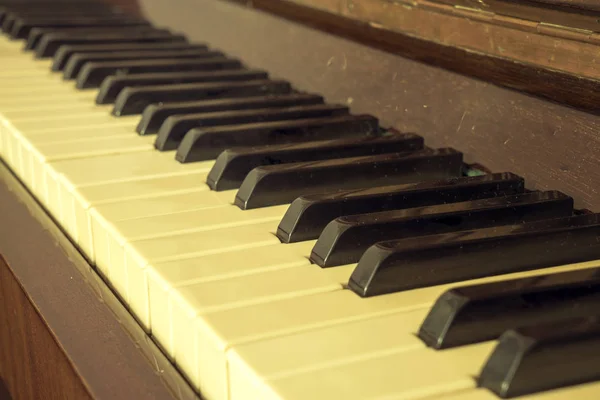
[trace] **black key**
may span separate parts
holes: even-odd
[[[189,48],[191,46],[201,46],[198,44],[191,44],[185,41],[184,37],[178,36],[174,36],[175,40],[155,43],[146,43],[130,42],[114,44],[65,45],[59,47],[53,58],[52,71],[62,71],[70,58],[73,54],[82,52],[89,53],[119,51],[132,51],[155,50],[172,50]]]
[[[112,112],[114,116],[130,115],[140,113],[149,105],[155,103],[164,103],[207,100],[222,98],[229,98],[253,96],[262,96],[270,94],[285,94],[291,91],[290,83],[283,81],[257,80],[256,81],[196,83],[173,85],[163,85],[127,88],[121,91],[117,98]]]
[[[296,143],[317,140],[325,140],[346,137],[379,135],[378,119],[368,115],[362,115],[356,116],[348,115],[337,117],[281,121],[195,129],[188,131],[177,149],[176,159],[183,159],[192,158],[198,161],[215,159],[223,150],[242,147]]]
[[[27,3],[13,4],[9,6],[0,7],[0,23],[2,26],[2,31],[6,33],[10,31],[15,20],[21,17],[35,18],[50,17],[67,17],[76,18],[82,16],[112,16],[124,14],[117,8],[107,7],[107,4],[88,2],[74,2],[70,3],[66,2],[58,3],[32,4],[28,2]]]
[[[311,261],[322,267],[328,267],[356,263],[367,248],[378,242],[413,237],[527,222],[573,215],[573,200],[561,192],[535,192],[503,197],[498,197],[400,210],[386,211],[340,217],[329,223],[323,231],[309,256]]]
[[[58,33],[50,33],[42,37],[35,48],[35,57],[42,58],[53,57],[54,54],[61,45],[70,44],[80,44],[105,43],[103,44],[130,42],[134,41],[139,42],[159,42],[167,40],[173,36],[170,32],[164,31],[147,31],[149,32],[139,31],[141,32],[121,33],[113,33],[81,35],[74,36],[70,34]]]
[[[506,332],[501,338],[482,370],[478,379],[478,386],[488,389],[504,399],[600,380],[600,317],[594,317],[568,319],[557,322],[529,326]]]
[[[155,143],[155,148],[161,151],[176,150],[185,135],[190,129],[215,126],[288,120],[294,120],[306,118],[314,118],[346,115],[349,111],[347,107],[338,105],[316,104],[317,105],[300,106],[281,108],[269,108],[245,110],[223,111],[222,112],[178,115],[168,117],[159,129]]]
[[[439,297],[421,326],[418,335],[428,346],[438,349],[442,349],[496,339],[506,330],[523,326],[550,322],[573,317],[583,317],[597,315],[600,309],[600,267],[579,270],[455,288],[447,291]]]
[[[32,50],[37,49],[41,42],[46,36],[61,37],[65,40],[71,39],[76,40],[82,38],[87,38],[91,36],[106,35],[127,34],[131,34],[153,32],[165,35],[171,34],[165,29],[159,29],[149,25],[143,26],[118,26],[109,28],[103,27],[81,27],[59,28],[41,28],[35,27],[31,29],[24,47],[25,50]],[[83,44],[88,43],[83,41]],[[36,57],[40,58],[37,54]],[[93,40],[91,43],[95,43]],[[65,44],[71,44],[67,42]]]
[[[293,202],[285,214],[277,230],[277,236],[283,243],[290,243],[317,239],[327,224],[338,217],[376,211],[383,211],[473,200],[484,198],[511,195],[524,192],[524,179],[511,173],[500,173],[470,177],[451,178],[439,181],[426,181],[392,186],[369,188],[358,190],[350,190],[333,193],[300,197]]]
[[[387,136],[373,137],[365,137],[347,138],[322,141],[265,146],[225,150],[217,159],[207,178],[207,184],[211,189],[219,191],[239,188],[247,174],[253,169],[259,166],[274,165],[307,161],[313,161],[400,152],[423,150],[423,138],[413,134],[396,134]],[[192,159],[186,162],[196,161]]]
[[[381,242],[369,248],[361,258],[350,279],[349,286],[356,293],[364,297],[484,277],[600,259],[600,214],[584,215],[467,231],[457,232],[391,241]]]
[[[242,65],[240,61],[223,57],[217,57],[213,58],[200,58],[191,60],[181,59],[130,60],[124,61],[91,62],[84,65],[77,78],[77,88],[82,89],[95,87],[99,87],[104,79],[111,75],[123,75],[158,72],[195,71],[223,70],[225,69],[241,69]]]
[[[134,87],[181,84],[190,83],[229,82],[256,80],[264,80],[268,79],[268,73],[261,70],[249,70],[241,69],[239,70],[226,70],[216,71],[151,73],[134,75],[116,76],[115,75],[105,78],[100,86],[96,101],[97,104],[107,104],[114,103],[119,93],[126,87]],[[170,114],[165,110],[167,115],[156,125],[147,121],[138,125],[138,133],[143,134],[156,133],[166,116],[175,114]],[[174,108],[180,107],[185,110],[185,102],[178,105],[173,105]],[[157,108],[158,115],[162,114]],[[192,110],[194,106],[190,106]]]
[[[290,203],[299,196],[350,189],[355,189],[433,179],[440,179],[460,175],[462,167],[462,154],[452,149],[440,149],[438,150],[427,150],[411,153],[396,153],[312,162],[306,162],[258,167],[251,171],[244,180],[236,196],[235,204],[242,209],[250,209]]]
[[[140,19],[136,19],[110,16],[106,17],[90,16],[84,16],[75,18],[69,17],[35,17],[31,18],[21,17],[16,19],[13,23],[10,32],[11,37],[17,39],[22,39],[27,38],[31,29],[35,27],[42,28],[89,27],[136,26],[149,25],[149,22]]]
[[[174,115],[204,113],[222,111],[245,110],[267,108],[278,108],[302,105],[322,104],[324,101],[321,96],[311,94],[295,93],[290,94],[246,97],[192,102],[151,104],[145,108],[136,130],[142,135],[155,134],[167,118]]]
[[[191,46],[185,49],[167,50],[137,51],[106,52],[104,53],[78,53],[71,56],[63,72],[64,79],[75,79],[86,62],[91,62],[118,61],[133,60],[172,59],[196,59],[207,58],[224,57],[223,53],[216,51],[208,51],[205,46],[201,45],[200,47],[195,47]]]

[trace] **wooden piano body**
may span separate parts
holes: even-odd
[[[121,4],[125,9],[143,14],[158,25],[164,25],[239,57],[252,66],[268,69],[272,75],[290,79],[299,89],[321,93],[331,102],[350,104],[354,112],[378,115],[383,125],[424,135],[432,146],[450,146],[464,150],[467,160],[495,171],[510,170],[527,178],[531,189],[559,189],[574,197],[577,207],[600,210],[598,157],[600,148],[598,111],[600,60],[595,58],[600,42],[600,28],[595,30],[600,10],[594,1],[541,0],[524,4],[508,1],[377,1],[255,0],[249,4],[243,1],[181,0],[174,4],[166,1],[142,0],[137,4]],[[114,399],[153,398],[194,399],[197,395],[82,257],[80,253],[4,165],[0,169],[0,252],[6,262],[0,262],[0,376],[14,399]]]

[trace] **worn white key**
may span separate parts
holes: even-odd
[[[135,242],[140,241],[170,237],[177,235],[191,234],[219,229],[224,229],[247,225],[254,225],[271,222],[270,226],[278,224],[288,207],[287,205],[243,211],[236,206],[223,202],[222,199],[233,200],[235,191],[218,195],[211,191],[207,191],[199,200],[198,209],[171,214],[164,214],[140,219],[115,221],[110,224],[104,224],[109,239],[108,250],[110,257],[108,264],[117,269],[128,256],[125,253],[125,244],[132,244],[135,248]],[[250,236],[245,239],[249,246],[254,239]],[[213,199],[219,200],[219,203],[213,202]],[[203,202],[206,206],[201,208]],[[101,261],[97,257],[97,262]]]
[[[73,203],[64,206],[73,208],[80,246],[90,249],[94,248],[95,238],[93,232],[94,219],[92,207],[107,206],[107,215],[121,214],[119,210],[126,212],[135,208],[135,202],[143,199],[156,200],[156,204],[160,204],[161,199],[173,196],[183,196],[177,199],[183,202],[183,206],[197,200],[198,192],[203,190],[198,190],[199,182],[204,182],[206,178],[206,172],[192,172],[172,176],[150,177],[142,177],[131,181],[115,182],[80,186],[73,193]],[[106,238],[104,234],[104,245],[100,246],[100,251],[106,248]],[[92,262],[96,261],[93,253],[88,256]]]
[[[208,215],[203,212],[195,218],[189,218],[189,211],[209,209],[226,206],[231,198],[229,193],[209,191],[207,186],[197,182],[196,187],[205,189],[191,193],[177,194],[172,196],[150,197],[126,202],[107,205],[100,209],[91,209],[90,213],[94,243],[96,266],[110,279],[113,262],[123,266],[124,260],[124,244],[126,240],[114,225],[127,221],[135,227],[142,226],[151,227],[149,231],[139,234],[138,239],[148,238],[154,236],[164,236],[169,234],[168,224],[173,224],[179,222],[181,226],[189,225],[206,230],[209,223],[201,218]],[[218,216],[220,212],[216,210],[208,212],[209,216]]]
[[[401,350],[378,356],[299,374],[295,374],[270,380],[252,394],[261,394],[257,398],[265,400],[276,400],[323,399],[340,398],[356,400],[367,400],[395,396],[408,400],[416,400],[464,389],[476,388],[475,376],[495,346],[495,341],[482,343],[448,350],[442,352],[427,348],[406,351]],[[247,394],[241,394],[233,384],[231,400],[246,398]]]
[[[207,313],[274,301],[316,293],[340,290],[352,272],[351,266],[323,269],[313,264],[294,266],[234,277],[191,284],[181,285],[170,291],[170,298],[160,298],[161,293],[153,293],[150,324],[153,334],[160,338],[166,349],[179,364],[185,367],[192,359],[188,355],[188,344],[193,343],[192,336],[185,336],[186,341],[181,341],[185,334],[181,330],[187,330],[197,316]],[[173,332],[178,332],[177,337],[175,342]],[[200,264],[197,269],[203,269]]]
[[[458,284],[454,283],[369,298],[361,298],[349,290],[343,290],[268,303],[205,314],[195,319],[195,340],[188,346],[197,350],[189,354],[196,354],[196,359],[191,361],[187,369],[190,379],[209,397],[224,398],[227,391],[227,370],[226,351],[243,344],[326,327],[354,321],[430,307],[438,296],[446,290]],[[490,277],[461,283],[470,284],[510,279],[526,276],[560,272],[568,269],[597,267],[599,262],[585,263],[501,276]],[[186,339],[174,337],[176,343]]]
[[[174,152],[161,153],[153,150],[142,152],[96,157],[88,159],[70,160],[61,161],[48,164],[53,168],[48,168],[46,187],[48,198],[48,206],[52,211],[64,207],[71,210],[76,219],[73,225],[78,226],[77,217],[82,214],[88,205],[86,201],[77,195],[77,189],[82,186],[131,181],[143,178],[175,176],[192,172],[208,172],[212,166],[212,162],[181,164],[173,160]],[[93,241],[79,243],[85,251],[93,260]]]
[[[600,382],[592,382],[590,383],[582,384],[529,395],[518,397],[519,400],[569,400],[573,399],[582,400],[597,400],[600,396]],[[437,400],[499,400],[496,395],[484,389],[473,389],[469,390],[463,390],[434,397]],[[392,397],[389,400],[401,399],[398,397]],[[427,400],[435,400],[432,398],[427,398]]]
[[[375,317],[370,319],[349,322],[311,331],[277,337],[269,340],[253,342],[233,347],[227,354],[231,384],[239,394],[249,390],[259,382],[274,379],[279,376],[303,373],[353,361],[372,354],[383,354],[392,350],[397,351],[420,349],[427,347],[415,334],[430,309],[425,307],[412,311]]]
[[[119,257],[111,258],[111,280],[119,284],[118,290],[125,294],[125,299],[139,319],[146,323],[149,318],[145,308],[147,300],[138,300],[135,294],[140,293],[147,294],[147,278],[146,269],[150,265],[164,261],[182,259],[205,255],[226,253],[226,252],[280,243],[274,233],[279,221],[272,221],[263,223],[197,232],[186,234],[172,235],[167,237],[137,241],[132,243],[125,243],[124,250],[124,263],[119,263]]]

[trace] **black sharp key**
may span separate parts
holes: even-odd
[[[17,18],[13,23],[10,32],[11,37],[17,39],[22,39],[27,38],[31,29],[35,27],[42,28],[88,27],[104,27],[127,26],[134,26],[149,25],[149,22],[139,19],[124,18],[119,16],[117,17],[108,16],[108,17],[85,16],[76,18],[68,17],[49,17]]]
[[[109,52],[103,53],[78,53],[71,56],[63,72],[64,79],[75,79],[86,62],[120,61],[133,60],[172,59],[196,59],[207,58],[224,57],[223,53],[216,51],[209,51],[202,45],[196,48],[192,46],[186,49],[168,50],[136,51]]]
[[[232,69],[241,69],[242,65],[240,61],[223,57],[217,57],[213,58],[200,58],[191,60],[181,59],[132,60],[124,61],[94,62],[86,63],[80,72],[77,78],[77,88],[82,89],[99,87],[104,79],[111,75],[123,75],[158,72],[195,71],[202,71]]]
[[[11,30],[15,20],[21,17],[34,18],[40,18],[59,17],[64,18],[68,17],[75,18],[85,16],[113,16],[124,15],[121,11],[116,8],[111,8],[99,3],[85,3],[81,2],[76,4],[74,3],[53,4],[52,6],[45,5],[41,7],[32,4],[12,5],[9,7],[4,7],[0,8],[0,24],[2,24],[2,31],[7,33]]]
[[[144,32],[145,31],[126,33],[115,33],[80,35],[74,36],[70,34],[55,33],[51,33],[42,36],[35,48],[35,54],[37,58],[53,57],[54,54],[61,45],[70,44],[115,43],[130,42],[134,41],[139,42],[162,42],[174,35],[169,32],[156,30]]]
[[[600,268],[588,268],[579,270],[455,288],[448,290],[438,298],[421,326],[418,335],[430,348],[443,349],[496,339],[506,330],[533,324],[546,323],[572,317],[584,317],[598,314],[600,309]]]
[[[350,279],[349,286],[356,293],[364,297],[484,277],[599,259],[600,255],[600,214],[584,215],[467,231],[450,233],[391,241],[381,242],[369,248],[362,256]]]
[[[191,44],[186,42],[184,38],[180,36],[176,36],[173,41],[153,43],[146,43],[130,42],[114,44],[65,45],[60,46],[53,57],[52,71],[62,71],[69,59],[73,54],[83,52],[88,53],[101,52],[124,51],[162,50],[172,50],[189,48],[191,46],[202,46],[198,44]]]
[[[126,88],[118,95],[112,113],[116,116],[130,115],[141,113],[149,105],[155,103],[164,103],[206,100],[220,98],[229,98],[266,95],[271,94],[285,94],[291,91],[290,83],[283,81],[257,80],[255,81],[198,83]]]
[[[292,106],[322,104],[324,101],[321,96],[311,94],[295,93],[290,94],[233,98],[192,102],[159,104],[151,104],[145,108],[140,121],[136,129],[141,135],[147,135],[156,133],[167,118],[174,115],[203,113],[225,111],[288,107]]]
[[[164,29],[159,29],[149,25],[143,26],[118,26],[110,28],[96,27],[91,27],[87,28],[81,27],[59,28],[39,28],[35,27],[31,29],[23,50],[32,50],[37,49],[40,44],[46,36],[64,40],[66,44],[72,44],[68,42],[73,40],[77,43],[77,39],[85,40],[81,44],[87,43],[88,37],[102,35],[111,35],[111,37],[117,34],[135,34],[153,32],[164,35],[169,35],[168,31]],[[90,43],[94,44],[98,42],[92,40]],[[41,57],[36,54],[37,59]]]
[[[321,234],[310,255],[310,261],[322,267],[328,267],[356,263],[367,248],[378,242],[390,240],[483,228],[493,226],[515,224],[546,219],[571,216],[573,212],[573,200],[561,192],[535,192],[503,197],[498,197],[400,210],[385,211],[341,217],[329,223]]]
[[[438,181],[428,181],[384,187],[379,187],[300,197],[293,202],[285,214],[277,230],[277,236],[283,243],[290,243],[317,239],[327,224],[338,217],[377,211],[383,211],[473,200],[490,197],[507,196],[524,192],[524,179],[511,173],[498,173],[471,177],[452,178]]]
[[[437,150],[427,150],[411,153],[397,153],[330,160],[258,167],[248,174],[236,195],[235,204],[242,209],[250,209],[290,203],[300,196],[349,189],[354,189],[410,182],[431,179],[440,179],[460,175],[462,166],[462,154],[452,149],[441,149]]]
[[[509,331],[503,334],[491,355],[485,364],[477,380],[478,386],[488,389],[502,398],[510,398],[600,380],[600,319],[597,315],[591,317],[566,319],[558,322],[534,325]]]
[[[187,132],[191,129],[205,127],[251,123],[278,121],[337,116],[348,114],[349,110],[346,106],[322,104],[281,108],[270,108],[243,110],[226,111],[211,113],[176,115],[168,117],[159,129],[155,143],[155,148],[161,151],[175,150]]]
[[[423,138],[413,134],[397,134],[379,137],[364,137],[337,139],[326,141],[322,141],[265,146],[225,150],[217,159],[207,178],[207,184],[211,189],[219,191],[239,188],[247,174],[253,169],[259,166],[275,165],[298,162],[362,156],[398,152],[414,151],[423,149]],[[186,162],[196,161],[192,159]]]
[[[107,104],[114,103],[119,93],[127,87],[154,86],[193,83],[228,82],[258,80],[264,80],[268,79],[268,73],[260,70],[243,70],[225,70],[192,72],[154,73],[119,76],[110,76],[104,79],[100,86],[96,100],[96,104]],[[166,116],[175,114],[170,114],[165,110],[166,115],[156,127],[153,123],[140,121],[140,125],[138,125],[138,134],[155,133]],[[173,105],[174,109],[179,107],[184,111],[186,102],[178,105]],[[159,116],[161,114],[160,110],[156,110]],[[190,106],[192,110],[194,106]]]
[[[178,148],[176,158],[181,159],[192,158],[199,161],[215,159],[223,150],[244,147],[266,145],[273,145],[331,139],[355,136],[370,136],[379,134],[378,120],[372,116],[366,115],[353,116],[349,115],[339,117],[307,119],[238,125],[209,128],[193,129],[187,133]]]

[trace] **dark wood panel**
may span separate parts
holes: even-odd
[[[83,399],[87,398],[116,400],[145,399],[194,400],[198,397],[125,309],[41,208],[0,161],[0,251],[10,267],[0,270],[1,295],[0,304],[0,361],[0,372],[16,399]]]
[[[541,5],[546,5],[562,7],[568,7],[574,9],[581,10],[600,11],[600,5],[597,0],[530,0],[531,3],[537,3]],[[507,1],[517,2],[521,0],[504,0]]]
[[[467,9],[452,7],[459,2],[469,4],[469,0],[417,0],[410,6],[375,0],[354,1],[351,8],[338,0],[253,0],[251,6],[296,21],[396,54],[491,82],[523,91],[594,112],[600,110],[600,92],[593,90],[591,96],[578,94],[582,90],[600,85],[600,60],[596,57],[600,35],[586,31],[557,28],[556,24],[569,16],[564,13],[551,12],[548,17],[557,16],[562,20],[549,19],[549,24],[540,24],[539,20],[530,21],[491,13],[498,4],[512,7],[509,14],[539,11],[539,8],[516,6],[497,0],[485,1],[490,6],[480,13]],[[586,24],[598,28],[598,17],[587,17]],[[558,80],[570,82],[561,86],[552,83]]]
[[[349,104],[355,113],[370,113],[379,117],[384,125],[422,134],[430,146],[452,146],[464,152],[469,161],[481,163],[494,171],[508,170],[523,175],[531,188],[563,190],[576,198],[577,206],[600,210],[600,198],[597,193],[600,182],[600,120],[597,116],[511,90],[379,50],[261,12],[251,12],[237,5],[213,0],[181,0],[180,8],[174,9],[162,2],[145,0],[141,3],[145,12],[157,23],[178,27],[196,40],[206,41],[255,67],[266,68],[275,76],[290,79],[299,89],[322,93],[328,101]],[[474,64],[470,68],[493,68],[493,66]],[[510,74],[512,70],[499,68],[498,73]],[[568,81],[558,86],[570,91]],[[522,77],[524,85],[528,78]]]
[[[57,399],[91,399],[90,395],[77,374],[28,298],[10,268],[3,259],[0,259],[0,327],[0,375],[6,383],[6,387],[12,399],[48,400]]]

